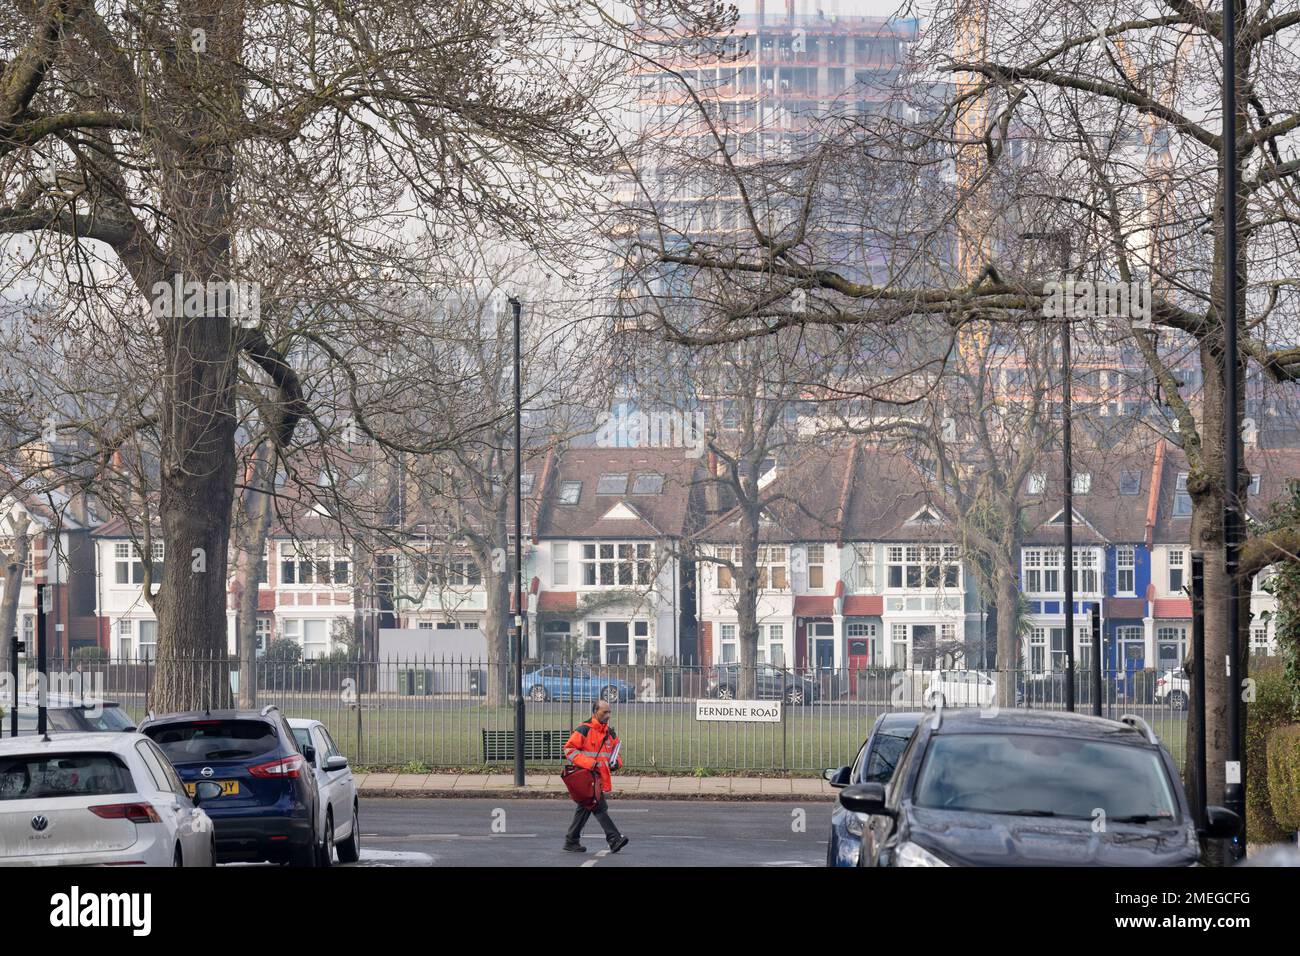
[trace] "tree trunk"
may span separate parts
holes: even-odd
[[[230,316],[210,313],[207,297],[200,309],[167,309],[158,321],[164,362],[159,401],[160,477],[159,514],[166,547],[161,587],[155,596],[147,595],[158,619],[157,672],[149,706],[160,712],[231,706],[226,626],[228,554],[235,472],[235,377],[238,354]],[[180,138],[155,141],[160,170],[159,187],[162,214],[170,219],[172,244],[161,270],[208,289],[210,283],[229,282],[234,172],[230,147],[220,144],[242,115],[240,80],[231,65],[238,62],[244,33],[242,6],[203,5],[209,55],[180,48],[177,57],[163,68],[158,127],[174,129]],[[141,288],[146,298],[154,299],[153,288]]]
[[[1003,564],[996,572],[996,666],[998,674],[998,698],[1000,707],[1015,707],[1016,680],[1023,668],[1019,630],[1019,601],[1020,591],[1015,571],[1009,565]]]
[[[3,648],[0,652],[0,660],[8,661],[6,671],[18,687],[18,660],[12,653],[12,638],[16,633],[18,603],[20,599],[25,565],[30,545],[28,537],[24,534],[15,534],[13,549],[5,566],[3,597],[0,601],[0,639],[3,643]],[[12,702],[0,699],[0,710]],[[5,732],[0,727],[0,736]]]
[[[759,597],[757,557],[757,514],[750,520],[750,507],[744,506],[746,510],[746,524],[751,526],[747,530],[741,549],[741,562],[737,592],[737,622],[740,671],[736,697],[747,700],[757,699],[757,605]]]
[[[512,659],[508,628],[514,625],[509,612],[512,582],[509,574],[495,570],[490,558],[482,568],[486,602],[483,626],[487,646],[488,682],[487,693],[489,706],[503,707],[509,704],[512,681]]]
[[[260,490],[269,484],[271,449],[269,443],[263,442],[254,453],[252,475],[240,504],[242,521],[238,529],[234,574],[235,589],[238,596],[237,625],[239,660],[239,706],[243,709],[255,709],[257,701],[256,673],[257,617],[259,598],[259,572],[266,547],[271,515],[271,496]],[[268,564],[267,573],[270,581],[271,570]]]

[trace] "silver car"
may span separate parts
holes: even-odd
[[[320,797],[319,808],[318,833],[325,834],[319,866],[330,866],[336,858],[341,863],[356,863],[360,856],[359,804],[353,775],[346,757],[341,754],[324,724],[314,719],[290,718],[288,722],[301,751],[312,767]]]
[[[215,832],[211,821],[199,804],[218,797],[221,789],[212,783],[199,784],[192,798],[167,758],[153,741],[138,732],[114,733],[63,733],[44,738],[22,737],[0,740],[0,866],[86,866],[90,865],[213,866],[215,858]]]

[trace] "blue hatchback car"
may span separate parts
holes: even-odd
[[[191,793],[201,780],[220,784],[221,796],[203,804],[214,825],[218,862],[265,861],[315,867],[322,849],[317,825],[319,797],[311,765],[315,753],[303,754],[288,723],[274,706],[260,711],[231,710],[150,716],[138,727],[162,749]]]
[[[878,718],[852,765],[826,771],[825,777],[832,786],[838,788],[869,782],[888,783],[907,742],[924,715],[917,712],[886,713]],[[865,819],[861,815],[848,811],[838,801],[833,811],[827,857],[827,867],[857,867]]]
[[[635,700],[635,688],[629,683],[619,679],[600,676],[581,666],[547,665],[523,675],[522,681],[525,694],[536,703],[548,700],[588,700],[603,699],[611,703],[625,702]]]

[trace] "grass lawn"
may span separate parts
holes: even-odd
[[[622,756],[627,770],[724,773],[734,771],[782,771],[810,773],[852,762],[876,717],[888,710],[886,705],[861,702],[783,708],[782,723],[696,722],[694,701],[663,701],[616,705],[612,721],[623,742]],[[484,767],[481,730],[513,730],[514,707],[490,707],[473,700],[450,700],[433,697],[366,698],[360,710],[332,696],[282,694],[266,691],[262,699],[279,704],[286,716],[315,718],[326,724],[343,753],[359,766],[398,767],[412,763],[432,769]],[[555,731],[564,735],[591,713],[588,702],[526,702],[526,729]],[[1131,705],[1122,709],[1144,717],[1182,767],[1186,734],[1185,714],[1159,705]],[[144,717],[142,700],[121,700],[137,719]],[[536,761],[536,768],[559,767],[559,762]]]

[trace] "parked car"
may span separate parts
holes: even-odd
[[[873,781],[844,788],[838,798],[847,811],[871,815],[859,858],[859,866],[1048,866],[1052,865],[1195,866],[1200,856],[1198,830],[1173,759],[1142,719],[1125,715],[1118,721],[1062,712],[1005,709],[995,714],[961,709],[941,712],[938,720],[922,720],[912,736],[889,786]],[[1226,839],[1238,831],[1241,821],[1226,808],[1210,807],[1205,837]]]
[[[259,711],[224,710],[148,716],[139,729],[157,743],[175,767],[187,789],[194,790],[201,781],[219,783],[221,795],[204,805],[215,826],[217,861],[269,861],[311,867],[316,865],[324,851],[317,821],[321,818],[315,775],[286,720],[273,705]]]
[[[47,733],[106,732],[134,731],[136,721],[115,701],[88,701],[63,695],[49,694],[46,699]],[[30,693],[18,697],[18,735],[36,734],[38,725],[38,697]],[[3,715],[0,719],[0,737],[11,736],[11,702],[0,702]]]
[[[1167,671],[1157,679],[1153,695],[1155,702],[1166,702],[1176,709],[1187,710],[1190,697],[1190,680],[1185,670],[1181,668],[1173,671]]]
[[[635,699],[635,688],[628,681],[597,675],[583,666],[546,665],[523,675],[522,681],[525,692],[531,700],[538,702],[549,700],[594,700],[600,698],[612,703],[627,702]]]
[[[783,699],[788,703],[797,705],[820,700],[821,694],[817,681],[813,677],[797,674],[791,670],[768,664],[756,664],[755,678],[757,699]],[[737,663],[728,663],[711,668],[706,686],[707,696],[725,700],[735,699],[738,695],[741,684],[741,665]]]
[[[940,706],[947,707],[988,707],[995,703],[997,698],[997,685],[994,678],[988,674],[973,670],[937,670],[927,673],[922,698],[926,707]]]
[[[341,754],[324,724],[314,719],[290,718],[289,723],[300,749],[312,767],[320,797],[318,828],[323,837],[320,865],[326,867],[332,865],[335,853],[341,863],[356,863],[360,856],[359,804],[353,775],[346,757]]]
[[[99,865],[212,866],[215,859],[214,828],[204,808],[219,795],[219,787],[207,783],[191,797],[163,752],[147,737],[138,733],[62,733],[45,738],[21,737],[0,741],[0,866],[82,866]]]
[[[852,765],[826,770],[824,777],[832,787],[839,788],[870,782],[888,783],[911,734],[925,715],[917,712],[894,712],[878,717]],[[827,867],[856,867],[864,827],[870,817],[848,811],[838,802],[833,810],[827,857]]]

